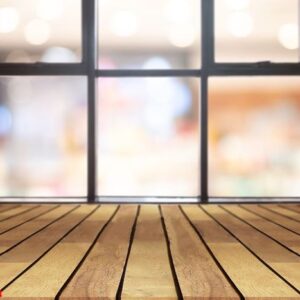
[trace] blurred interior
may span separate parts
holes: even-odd
[[[199,196],[200,84],[198,79],[169,78],[119,79],[98,79],[98,194],[104,195]],[[211,78],[209,84],[209,192],[211,196],[299,196],[300,169],[297,120],[300,115],[300,96],[297,92],[298,77],[255,78]],[[1,196],[86,196],[86,100],[86,78],[55,77],[0,77],[0,178]],[[98,68],[105,69],[195,69],[200,68],[200,0],[154,0],[150,2],[145,0],[98,0]],[[220,62],[251,62],[264,61],[297,63],[299,59],[298,0],[267,0],[215,0],[215,61]],[[81,7],[80,0],[0,0],[0,62],[24,63],[47,62],[81,62]]]
[[[300,106],[299,77],[246,77],[242,78],[234,77],[228,78],[211,78],[209,84],[209,192],[211,196],[226,196],[230,197],[239,196],[255,196],[286,197],[299,196],[300,192],[299,182],[300,178]]]
[[[99,110],[98,135],[98,171],[99,189],[102,195],[127,196],[133,195],[140,196],[192,196],[196,197],[199,193],[199,156],[200,144],[199,121],[199,82],[197,78],[189,79],[173,78],[107,78],[98,80],[98,106]]]

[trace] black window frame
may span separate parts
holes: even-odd
[[[97,99],[96,81],[98,78],[119,77],[197,77],[201,86],[200,101],[200,148],[199,158],[200,180],[199,185],[200,189],[198,197],[194,197],[198,203],[221,202],[229,198],[229,203],[235,198],[239,198],[242,203],[248,199],[269,198],[271,202],[275,197],[216,197],[210,201],[208,190],[208,81],[210,77],[241,76],[300,76],[300,63],[277,63],[267,62],[245,63],[227,63],[215,62],[215,38],[214,21],[215,15],[214,8],[215,0],[199,0],[201,4],[201,28],[200,35],[201,67],[197,69],[176,69],[160,70],[156,69],[148,70],[126,69],[102,70],[98,68],[97,61],[98,46],[97,39],[98,18],[97,11],[98,0],[81,0],[81,19],[82,37],[81,42],[82,56],[81,63],[0,63],[0,76],[85,76],[87,80],[88,120],[87,175],[87,202],[92,203],[117,201],[115,197],[99,196],[97,192]],[[158,201],[162,198],[175,198],[179,202],[187,202],[189,197],[157,197]],[[129,198],[137,199],[151,197],[146,195],[143,197],[117,197],[124,198],[124,202]],[[292,200],[298,197],[276,197],[278,199],[287,199]],[[64,199],[68,197],[43,197],[49,199],[57,198]],[[7,199],[12,197],[0,197]]]

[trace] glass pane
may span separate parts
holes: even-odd
[[[285,62],[299,62],[299,40],[298,13],[299,9],[297,0],[216,0],[215,8],[216,42],[216,62],[253,62],[262,61]]]
[[[125,79],[107,78],[99,80],[99,92],[98,111],[99,117],[98,140],[98,192],[101,196],[105,195],[168,196],[199,196],[199,79],[163,78],[129,78]]]
[[[214,78],[210,80],[209,115],[209,180],[210,184],[209,189],[210,196],[300,196],[300,184],[300,94],[299,90],[300,78],[296,77],[255,77],[251,78]]]
[[[86,80],[82,77],[0,77],[0,196],[86,196],[86,140],[87,132],[86,125],[87,121]]]
[[[0,56],[0,62],[26,63],[43,62],[64,62],[69,63],[81,61],[81,0],[27,0],[25,1],[15,0],[0,1],[0,39],[1,43]]]
[[[128,69],[157,69],[180,68],[200,68],[200,0],[154,0],[150,2],[147,0],[98,0],[99,14],[99,67],[103,69],[127,68]]]

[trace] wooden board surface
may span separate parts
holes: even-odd
[[[59,206],[56,205],[41,205],[43,206],[38,206],[26,212],[15,217],[2,222],[0,222],[0,234],[4,234],[3,233],[13,229],[29,221],[31,221],[35,218],[44,214],[47,212],[52,210]]]
[[[298,212],[288,209],[287,209],[283,206],[275,205],[271,204],[264,208],[270,210],[278,214],[295,221],[300,222],[300,215]]]
[[[239,299],[239,296],[230,284],[208,251],[205,245],[185,218],[178,206],[166,206],[162,209],[171,246],[171,251],[176,271],[180,286],[184,299],[197,299],[201,298],[212,299]]]
[[[251,300],[268,299],[300,299],[300,279],[299,248],[300,228],[298,204],[257,205],[161,205],[120,205],[52,205],[0,204],[0,288],[4,299],[67,299],[71,300],[80,299],[156,299],[193,299],[247,299]]]
[[[5,253],[0,256],[0,278],[1,286],[3,287],[10,283],[15,278],[39,259],[44,253],[58,242],[66,234],[94,209],[92,206],[81,206],[74,210],[69,214],[51,225],[42,231],[39,232],[16,247],[12,248],[10,251]]]
[[[234,205],[222,205],[223,208],[228,211],[241,220],[252,226],[256,229],[265,234],[276,241],[280,244],[299,255],[300,253],[300,236],[274,223],[272,223],[257,215],[246,210],[241,207]]]
[[[174,283],[173,277],[168,258],[166,242],[162,226],[159,210],[157,205],[148,205],[140,207],[141,209],[137,223],[135,235],[132,246],[125,275],[125,278],[122,293],[122,299],[146,298],[165,299],[177,299],[176,289]]]
[[[123,206],[109,224],[97,241],[87,258],[62,293],[60,299],[76,298],[77,297],[85,299],[115,299],[122,275],[130,242],[129,243],[130,237],[137,212],[137,206]]]
[[[202,236],[232,281],[243,296],[248,299],[275,298],[286,299],[286,297],[294,297],[298,298],[299,294],[281,279],[246,248],[242,244],[205,212],[207,210],[215,209],[216,206],[206,205],[204,211],[201,207],[197,209],[193,206],[188,206],[183,208]]]
[[[32,236],[37,233],[41,230],[45,229],[54,222],[58,220],[66,215],[76,208],[76,206],[61,206],[41,216],[10,231],[0,235],[0,254],[2,254],[10,249],[22,241]],[[40,233],[44,235],[44,232]]]
[[[272,223],[274,223],[299,235],[300,235],[300,224],[297,222],[293,220],[286,218],[267,209],[267,206],[249,205],[242,205],[243,208],[260,216],[264,218],[268,221]]]
[[[26,213],[26,212],[31,210],[38,206],[36,205],[21,205],[11,209],[2,211],[1,213],[0,211],[0,222],[4,222],[6,220],[10,219],[15,218],[20,215]]]
[[[300,204],[292,204],[288,205],[280,205],[278,206],[285,207],[286,209],[293,210],[291,211],[296,212],[300,214]]]
[[[225,227],[250,250],[262,260],[271,268],[289,282],[300,291],[300,257],[280,245],[273,240],[227,212],[219,206],[210,205],[212,206],[205,206],[204,209]]]
[[[49,252],[44,257],[6,289],[5,292],[6,297],[22,297],[33,298],[54,299],[61,288],[70,275],[75,269],[93,242],[97,235],[103,227],[105,223],[109,220],[116,208],[115,206],[103,206],[93,211],[86,219]],[[34,289],[32,289],[32,285],[36,285]]]
[[[0,213],[5,211],[13,209],[19,206],[20,205],[4,205],[4,204],[0,206]]]

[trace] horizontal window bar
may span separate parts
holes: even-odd
[[[75,64],[65,63],[55,63],[51,64],[39,63],[34,64],[18,63],[0,63],[0,76],[36,76],[34,75],[41,76],[49,76],[53,75],[60,76],[67,76],[86,75],[87,73],[86,66],[82,63]]]
[[[6,196],[0,196],[0,203],[5,202],[5,200],[32,199],[36,200],[40,199],[45,200],[43,199],[66,200],[70,200],[74,199],[78,200],[83,199],[87,199],[87,196]],[[232,199],[250,199],[248,200],[255,199],[267,199],[265,200],[272,199],[278,199],[280,200],[285,199],[296,200],[300,201],[300,197],[294,196],[288,197],[290,196],[223,196],[225,197],[219,196],[210,196],[209,199],[211,200],[215,200],[219,201],[223,199],[229,200]],[[107,199],[111,199],[120,198],[124,199],[133,198],[137,199],[144,198],[151,199],[149,198],[166,199],[199,199],[201,196],[96,196],[96,198]]]
[[[0,196],[0,202],[2,203],[5,199],[10,200],[27,199],[35,199],[33,200],[40,199],[53,199],[57,200],[62,199],[62,200],[75,199],[85,199],[88,197],[86,196]]]
[[[189,70],[185,69],[181,70],[173,69],[161,70],[157,70],[153,69],[153,70],[148,69],[146,70],[96,70],[96,76],[99,77],[200,77],[201,75],[201,70],[199,69],[193,69]]]
[[[166,199],[191,199],[200,198],[200,196],[159,196],[141,195],[135,196],[137,195],[129,196],[124,195],[118,196],[114,195],[110,195],[104,196],[106,195],[99,196],[98,194],[97,198],[105,198],[110,199],[110,198],[114,199],[115,198],[120,198],[127,199],[134,198],[138,199],[141,198],[145,198],[150,199],[148,198]]]
[[[265,61],[267,62],[249,63],[215,63],[208,67],[208,71],[210,76],[260,76],[258,75],[266,76],[271,75],[269,76],[275,75],[273,76],[280,75],[300,75],[300,64],[288,63],[272,63]]]
[[[300,201],[300,196],[222,196],[211,196],[208,198],[213,199],[299,199]]]

